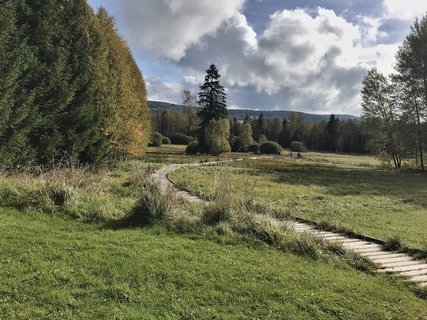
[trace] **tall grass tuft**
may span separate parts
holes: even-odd
[[[141,227],[150,226],[165,220],[171,213],[172,209],[172,197],[162,193],[157,184],[150,180],[145,180],[140,182],[140,186],[141,196],[129,214],[123,219],[122,223],[130,227]]]

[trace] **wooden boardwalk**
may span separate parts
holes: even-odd
[[[306,223],[293,220],[283,221],[271,218],[271,222],[284,225],[284,227],[291,228],[298,232],[305,232],[325,240],[338,243],[342,245],[344,249],[351,250],[375,263],[380,273],[391,273],[397,275],[406,277],[411,281],[423,287],[427,287],[427,262],[423,261],[415,260],[410,256],[404,253],[388,251],[384,250],[382,245],[377,243],[338,233],[320,230],[316,228],[315,224]],[[217,162],[211,162],[192,164],[174,164],[166,166],[155,172],[152,177],[159,185],[163,191],[172,190],[179,196],[191,202],[203,202],[205,201],[185,191],[178,190],[168,176],[171,173],[183,167],[194,166],[203,166],[214,165],[234,161],[242,161],[243,159],[228,160]],[[262,157],[254,157],[249,160],[256,160]]]
[[[382,245],[373,242],[362,240],[338,233],[319,230],[313,225],[292,220],[285,221],[286,226],[294,229],[298,232],[305,232],[328,241],[340,243],[346,250],[351,250],[372,261],[378,266],[378,272],[391,273],[406,277],[421,286],[427,287],[427,263],[422,261],[415,260],[407,254],[397,252],[387,251],[384,250]]]

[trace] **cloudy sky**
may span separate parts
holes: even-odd
[[[103,4],[116,18],[119,30],[129,44],[146,80],[150,99],[176,103],[180,103],[182,89],[189,89],[196,92],[203,79],[204,71],[211,63],[216,63],[222,75],[222,82],[228,92],[229,107],[271,110],[292,110],[316,113],[341,113],[360,114],[360,90],[361,82],[368,69],[375,66],[384,73],[393,73],[394,54],[408,32],[413,20],[427,12],[427,0],[213,0],[88,0],[95,9]]]

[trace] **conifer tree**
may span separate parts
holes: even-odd
[[[150,116],[147,104],[145,83],[128,47],[118,34],[112,19],[105,11],[96,16],[85,0],[8,0],[0,2],[0,73],[0,154],[3,165],[34,161],[44,164],[65,158],[86,163],[99,163],[110,153],[125,155],[140,155],[148,143],[150,128]]]
[[[21,31],[17,26],[18,14],[18,10],[16,1],[5,1],[0,4],[0,76],[0,158],[3,165],[13,165],[32,160],[34,156],[28,142],[28,134],[34,124],[35,114],[33,104],[34,95],[28,86],[28,74],[34,65],[34,60]]]
[[[201,119],[201,122],[198,134],[201,147],[205,146],[204,139],[205,128],[211,120],[216,120],[225,119],[227,116],[227,105],[225,89],[220,83],[219,78],[221,77],[216,66],[213,64],[206,70],[205,83],[200,87],[200,91],[198,95],[199,99],[198,103],[202,107],[198,114]]]
[[[111,151],[115,157],[125,157],[130,155],[135,156],[142,154],[148,144],[151,130],[150,121],[151,116],[149,112],[147,101],[147,93],[144,80],[138,67],[127,45],[118,34],[113,18],[109,16],[107,12],[104,8],[100,8],[97,15],[102,31],[102,35],[108,44],[107,57],[108,64],[111,68],[109,77],[109,81],[112,85],[109,91],[111,95],[108,100],[110,104],[105,115],[106,119],[105,131],[112,139]]]

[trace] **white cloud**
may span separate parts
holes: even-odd
[[[389,34],[383,27],[385,21],[411,19],[427,9],[427,0],[383,0],[384,16],[358,16],[350,21],[325,8],[309,9],[282,10],[271,15],[263,32],[257,35],[241,11],[245,0],[221,0],[211,1],[189,0],[124,0],[117,4],[121,9],[119,16],[121,27],[133,49],[140,50],[159,60],[168,59],[174,64],[181,67],[185,76],[181,82],[167,83],[152,77],[148,79],[150,99],[179,102],[182,88],[195,89],[202,80],[204,71],[211,62],[216,63],[221,71],[223,84],[230,89],[230,105],[245,107],[263,107],[263,100],[268,108],[282,108],[306,111],[360,113],[360,92],[361,82],[368,69],[375,66],[386,74],[393,72],[394,55],[399,45],[390,42]]]
[[[266,30],[258,37],[241,14],[235,16],[213,36],[205,37],[203,46],[193,46],[179,64],[185,67],[190,67],[195,70],[203,70],[206,65],[212,61],[218,64],[226,85],[233,87],[231,94],[238,88],[251,88],[260,94],[265,93],[270,97],[275,107],[307,111],[359,113],[360,109],[360,86],[367,69],[375,66],[386,73],[391,72],[396,45],[375,45],[375,35],[381,36],[379,31],[367,32],[359,25],[355,25],[336,15],[334,11],[319,8],[314,15],[302,9],[280,11],[272,15]],[[241,98],[238,104],[231,98],[230,103],[236,106],[244,107]],[[372,28],[376,28],[376,21],[368,21]],[[245,101],[250,107],[251,100]],[[242,94],[249,94],[241,90]],[[367,42],[366,37],[371,38]]]
[[[179,103],[181,98],[182,91],[184,87],[181,83],[177,82],[164,82],[160,79],[156,77],[148,77],[145,79],[146,83],[149,97],[150,100],[166,102],[171,103]]]
[[[158,57],[165,57],[176,61],[182,58],[185,54],[188,47],[196,44],[201,40],[203,36],[214,34],[219,27],[227,20],[235,15],[241,8],[245,0],[221,0],[209,1],[187,0],[127,0],[120,3],[121,10],[119,14],[124,17],[121,21],[127,38],[134,49],[141,50],[141,49]]]
[[[398,19],[407,20],[412,20],[416,18],[416,17],[420,17],[427,12],[427,0],[384,0],[384,6],[386,10],[389,17]]]

